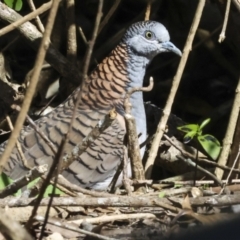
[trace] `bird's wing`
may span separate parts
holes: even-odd
[[[120,122],[118,120],[112,125],[105,130],[81,156],[78,161],[71,164],[69,168],[64,174],[71,181],[77,184],[84,180],[84,185],[90,186],[94,182],[100,180],[105,177],[104,173],[114,170],[119,163],[119,154],[120,156],[123,143],[123,137],[125,134],[124,124],[122,124],[121,116],[119,116]],[[54,154],[50,148],[42,138],[32,127],[28,126],[23,129],[18,140],[21,146],[29,167],[46,163],[51,164],[54,158]],[[64,135],[67,133],[70,123],[72,114],[72,108],[68,107],[60,106],[51,113],[35,122],[36,125],[39,129],[53,144],[57,152]],[[69,139],[64,152],[70,154],[72,150],[76,145],[81,144],[82,140],[87,136],[100,120],[104,118],[108,111],[99,111],[87,109],[81,110],[81,109],[77,112]],[[23,175],[27,170],[23,165],[18,151],[15,147],[5,168],[4,171],[10,178],[15,179]],[[4,150],[6,143],[1,146],[0,152]]]

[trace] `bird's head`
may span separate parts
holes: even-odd
[[[172,43],[170,41],[169,33],[165,27],[161,23],[154,21],[142,21],[134,24],[129,27],[124,36],[122,42],[127,45],[128,48],[133,52],[138,55],[147,57],[150,60],[160,53],[165,52],[173,52],[181,56],[182,54],[180,50]]]

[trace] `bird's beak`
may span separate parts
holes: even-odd
[[[173,43],[169,42],[163,42],[161,45],[162,48],[167,52],[172,52],[180,56],[182,56],[182,53]]]

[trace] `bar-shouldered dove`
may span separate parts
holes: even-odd
[[[72,149],[84,139],[96,125],[111,109],[115,108],[118,114],[118,120],[104,131],[79,158],[70,165],[62,174],[71,182],[80,186],[100,190],[105,190],[113,177],[114,174],[124,155],[123,146],[124,137],[126,132],[124,118],[123,119],[124,112],[123,101],[125,94],[130,88],[142,86],[146,68],[153,58],[160,53],[165,52],[173,52],[181,56],[181,51],[172,44],[169,40],[169,33],[163,25],[154,21],[141,21],[130,26],[127,30],[121,41],[117,46],[97,67],[89,76],[86,80],[81,90],[78,89],[73,92],[64,103],[60,105],[48,114],[35,122],[38,127],[49,139],[54,144],[57,150],[63,137],[67,132],[69,127],[75,102],[78,94],[81,94],[81,99],[73,125],[71,133],[65,149],[65,153],[71,153]],[[49,147],[39,135],[30,125],[23,128],[18,139],[30,167],[46,163],[51,164],[54,158],[54,154]],[[136,120],[137,132],[142,134],[139,140],[141,143],[146,137],[146,119],[142,92],[136,92],[131,96],[132,114]],[[20,155],[15,147],[3,171],[11,178],[15,179],[25,174],[28,170],[23,165]],[[2,154],[6,145],[6,142],[0,146],[0,151]]]

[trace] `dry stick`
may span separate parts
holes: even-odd
[[[1,53],[3,53],[5,51],[13,44],[21,37],[19,36],[16,37],[9,42],[5,47],[1,49]]]
[[[43,36],[39,49],[33,70],[31,79],[30,84],[26,92],[26,94],[22,105],[22,109],[17,118],[15,126],[8,141],[7,145],[3,154],[0,161],[0,175],[2,171],[2,170],[10,155],[12,150],[14,147],[21,130],[24,122],[31,103],[32,99],[33,98],[38,81],[39,76],[45,57],[47,51],[50,43],[50,37],[56,14],[57,8],[58,8],[59,0],[55,0],[53,3],[49,16],[49,20],[46,27],[46,30]]]
[[[214,161],[202,158],[199,158],[198,161],[200,162],[204,162],[208,164],[210,164],[221,169],[229,171],[232,171],[236,173],[240,173],[240,170],[238,169],[234,169],[223,165],[219,165],[219,164],[214,162]],[[171,138],[169,138],[165,133],[164,136],[168,142],[178,150],[179,150],[181,154],[185,157],[190,158],[193,160],[195,159],[194,155],[182,149],[175,144],[174,141],[171,140]]]
[[[119,177],[123,170],[124,164],[124,160],[123,158],[113,177],[107,189],[108,192],[113,193],[114,193],[115,189],[115,186]]]
[[[238,0],[233,0],[233,2],[235,6],[238,10],[240,13],[240,1]]]
[[[150,196],[139,195],[135,196],[125,196],[103,197],[98,197],[100,198],[86,196],[82,197],[60,197],[54,198],[52,206],[72,206],[93,207],[156,207],[156,202],[160,202],[165,203],[172,205],[169,200],[165,198],[159,198],[159,196]],[[19,207],[30,206],[35,205],[35,198],[17,197],[11,197],[9,198],[0,199],[0,207],[6,207],[4,206],[13,207]],[[50,197],[47,197],[42,199],[40,206],[48,206]],[[240,203],[240,198],[238,200]]]
[[[20,144],[18,140],[17,139],[16,144],[17,150],[20,156],[23,166],[24,166],[29,169],[30,169],[30,168],[27,163],[27,161],[22,150],[21,144]],[[14,129],[10,118],[7,114],[6,119],[7,120],[10,130],[13,131],[13,129]]]
[[[31,215],[28,220],[25,226],[26,226],[27,229],[30,229],[33,219],[34,218],[36,214],[41,201],[43,198],[44,193],[54,173],[59,162],[59,160],[63,154],[63,148],[64,140],[62,140],[57,153],[54,159],[53,163],[50,168],[46,178],[44,182],[43,182],[38,195],[34,202],[34,207],[32,211]],[[51,196],[47,206],[49,207],[51,206],[50,201],[52,204],[52,198]],[[53,0],[54,2],[59,0]],[[54,4],[53,5],[54,7]]]
[[[240,103],[240,76],[239,78],[238,85],[237,85],[235,97],[228,125],[227,131],[225,137],[223,141],[223,146],[218,162],[219,165],[226,165],[232,143],[232,141],[234,134],[236,126],[239,113]],[[224,171],[220,169],[216,169],[215,172],[216,176],[220,179],[222,179]]]
[[[21,128],[24,120],[27,114],[28,109],[30,105],[37,83],[38,79],[41,69],[50,41],[50,37],[57,12],[60,1],[58,0],[53,0],[53,4],[50,11],[47,24],[46,26],[46,30],[43,36],[43,37],[39,50],[33,71],[33,72],[29,87],[26,94],[21,112],[20,111],[17,121],[19,130],[19,132]],[[29,229],[32,223],[32,220],[36,213],[38,208],[39,204],[35,204],[32,214],[29,219],[26,225],[27,228]],[[45,190],[42,188],[40,192],[38,197],[38,201],[40,202]],[[51,173],[51,169],[53,168],[54,164],[54,162],[49,170],[48,177]],[[14,134],[20,134],[18,133],[20,132],[16,133]],[[46,184],[48,184],[47,182],[46,180]]]
[[[143,218],[143,219],[152,218],[156,218],[156,216],[154,214],[150,213],[135,213],[131,214],[120,214],[108,216],[104,215],[99,217],[91,218],[87,218],[69,221],[67,222],[71,224],[72,223],[79,225],[81,224],[85,221],[92,224],[101,224],[106,222],[110,222],[118,220],[138,219]]]
[[[55,192],[56,192],[56,188],[60,167],[59,160],[62,159],[64,152],[64,145],[62,144],[60,144],[58,151],[56,155],[53,163],[46,178],[44,183],[43,183],[39,193],[39,195],[42,194],[42,195],[40,198],[38,195],[39,200],[41,200],[46,189],[51,180],[52,177],[55,171],[57,174],[54,179],[53,182],[54,182],[52,192],[49,203],[47,207],[47,208],[44,219],[43,224],[41,228],[40,236],[39,239],[41,240],[43,237],[48,220]],[[36,204],[37,206],[36,211],[34,215],[34,217],[37,213],[40,201]],[[61,141],[64,142],[64,139]],[[30,222],[29,222],[30,224],[32,223]],[[66,144],[66,141],[65,142]]]
[[[11,24],[5,27],[0,30],[0,36],[1,36],[17,28],[24,23],[31,20],[37,16],[43,13],[49,9],[50,9],[52,5],[52,1],[49,2],[44,4],[36,10],[30,13],[16,21],[11,23]],[[6,9],[6,6],[2,4],[1,8],[2,7],[5,7]]]
[[[54,185],[54,183],[59,190],[69,196],[76,197],[80,195],[76,193],[72,191],[71,191],[67,188],[59,183],[59,176],[60,176],[62,175],[58,175],[57,180],[58,182],[56,184],[55,183],[53,180],[50,180],[50,182],[53,186]],[[42,179],[47,179],[44,177],[46,176],[42,177]]]
[[[226,9],[224,19],[224,21],[223,25],[222,30],[219,36],[218,42],[221,43],[225,40],[226,36],[225,35],[227,24],[229,16],[230,8],[231,0],[227,0]]]
[[[83,41],[84,41],[85,45],[88,45],[88,42],[84,33],[81,27],[78,27],[78,29]]]
[[[133,88],[129,90],[126,94],[124,102],[125,114],[124,116],[126,121],[127,137],[128,142],[129,156],[131,160],[132,169],[133,175],[134,178],[138,180],[144,180],[145,178],[144,174],[144,170],[141,159],[139,143],[136,126],[136,122],[134,118],[131,114],[131,106],[130,99],[131,95],[138,91],[140,91],[147,92],[152,90],[153,86],[153,79],[151,76],[149,82],[149,87],[143,87]]]
[[[196,31],[198,27],[199,23],[205,3],[206,0],[199,0],[198,6],[196,12],[186,43],[183,52],[182,58],[181,58],[177,72],[173,80],[171,91],[165,107],[163,111],[163,115],[160,122],[159,123],[157,129],[151,148],[149,152],[149,156],[146,163],[145,170],[145,174],[146,178],[150,178],[151,176],[154,161],[156,157],[159,145],[159,144],[164,133],[165,127],[169,116],[171,111],[171,109],[180,81],[189,53],[191,50],[192,44]]]
[[[122,0],[115,0],[115,2],[105,17],[101,23],[99,27],[98,34],[101,32],[104,27],[108,22],[111,17],[116,10],[118,6],[121,1]]]
[[[80,74],[78,70],[75,65],[69,63],[69,61],[57,50],[56,50],[52,44],[50,44],[46,55],[46,61],[51,64],[51,66],[57,70],[62,76],[69,79],[69,81],[77,85],[79,85],[80,81]],[[33,24],[29,22],[26,22],[21,25],[16,27],[18,28],[17,29],[26,40],[30,46],[34,48],[37,52],[39,50],[39,46],[41,43],[42,35]],[[14,10],[8,7],[0,1],[0,19],[6,22],[13,23],[14,23],[19,20],[22,19],[22,16],[14,11]]]
[[[73,64],[76,64],[77,56],[77,47],[76,32],[75,13],[75,0],[67,0],[66,3],[66,19],[67,35],[67,57],[69,61]]]
[[[36,24],[41,32],[43,33],[45,30],[43,25],[39,17],[40,16],[36,16],[35,18]],[[32,11],[36,11],[36,9],[34,4],[32,0],[27,0],[28,3],[30,8]]]
[[[194,168],[203,172],[207,175],[211,177],[213,179],[221,186],[223,186],[223,184],[215,175],[203,168],[198,165],[190,159],[185,159],[185,158],[181,156],[177,156],[177,159],[180,159],[188,165]]]
[[[11,195],[15,193],[20,189],[25,186],[30,182],[36,179],[46,173],[48,169],[48,165],[46,164],[39,166],[33,168],[26,174],[9,185],[2,190],[0,192],[0,198],[3,198],[7,196]]]
[[[175,182],[164,180],[159,181],[164,184],[164,183],[168,184],[167,183],[171,184],[171,183],[175,185],[191,185],[193,184],[193,180],[179,181],[173,181]],[[196,181],[196,183],[197,186],[204,185],[211,185],[215,184],[215,181],[211,180],[200,180]],[[240,183],[240,179],[233,179],[232,178],[231,183]],[[227,181],[226,180],[222,180],[222,182],[224,185]]]
[[[148,0],[147,2],[146,13],[145,11],[145,16],[144,20],[146,21],[150,19],[150,15],[151,11],[152,0]]]
[[[153,202],[158,206],[163,208],[164,209],[165,209],[169,210],[173,212],[177,212],[177,213],[181,211],[182,209],[172,206],[169,204],[162,202],[156,200],[156,201]]]
[[[132,191],[130,183],[130,179],[128,177],[128,156],[127,152],[128,150],[126,146],[124,146],[123,162],[123,172],[122,170],[123,174],[123,184],[126,190],[128,195],[132,195]]]
[[[238,153],[234,161],[232,168],[227,177],[226,182],[224,185],[223,189],[221,190],[220,194],[222,194],[225,189],[227,184],[228,184],[229,180],[230,177],[232,173],[235,166],[236,165],[240,155],[240,149],[239,147]]]
[[[93,49],[97,36],[100,23],[102,15],[103,0],[99,0],[98,10],[96,18],[95,24],[91,41],[89,41],[88,47],[85,58],[85,63],[83,69],[83,80],[88,77],[87,76],[87,75],[90,62]],[[83,86],[84,82],[84,81],[82,83]]]
[[[55,222],[51,220],[48,220],[48,224],[63,228],[64,229],[71,230],[71,231],[80,233],[85,234],[92,237],[91,239],[109,240],[118,240],[114,238],[110,238],[99,234],[84,230],[76,227],[71,226],[73,225],[61,223],[58,221]],[[42,222],[44,221],[44,217],[40,216],[36,216],[35,219],[36,220],[40,222]]]
[[[159,196],[143,196],[140,195],[136,196],[132,196],[106,197],[95,198],[89,197],[62,197],[54,198],[52,206],[71,206],[94,207],[155,207],[161,203],[166,203],[172,206],[171,201],[178,202],[182,201],[182,197],[169,197],[168,199],[164,198],[159,198]],[[216,206],[214,207],[223,206],[230,206],[233,204],[240,204],[240,194],[235,194],[233,195],[220,195],[194,198],[190,198],[190,204],[196,206]],[[0,207],[17,207],[32,206],[35,202],[33,198],[20,197],[12,197],[8,198],[0,199]],[[45,198],[41,200],[40,206],[48,206],[49,202],[49,198]]]
[[[1,215],[0,222],[0,231],[2,234],[6,239],[17,240],[33,240],[33,239],[29,233],[16,221],[12,218],[2,209],[0,209],[0,217]]]

